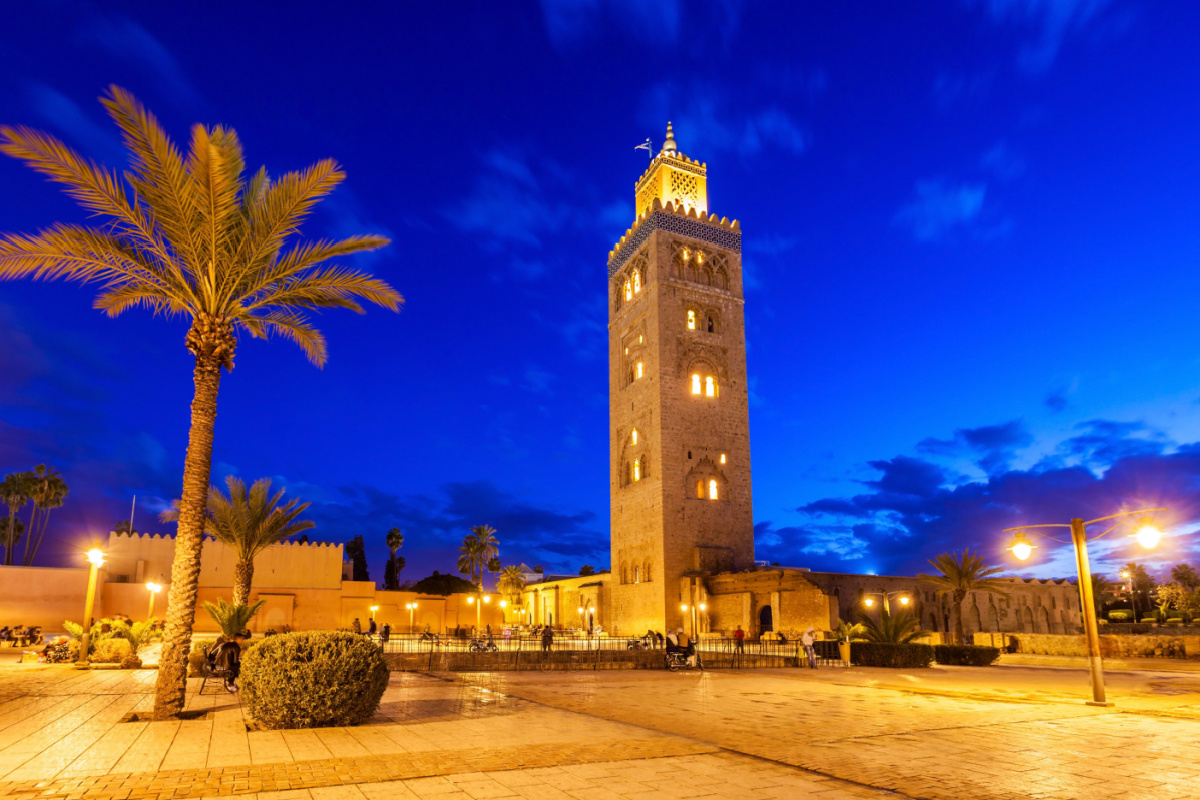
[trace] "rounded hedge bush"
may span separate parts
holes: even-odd
[[[878,643],[862,641],[851,641],[851,663],[858,666],[868,666],[898,668],[928,668],[934,660],[934,646],[916,643],[900,644]]]
[[[264,639],[243,656],[241,666],[241,698],[256,721],[269,729],[328,727],[360,724],[370,719],[378,707],[388,682],[389,674],[380,647],[366,637],[345,632],[314,632],[285,633]]]
[[[1133,613],[1131,610],[1119,609],[1108,611],[1108,620],[1115,622],[1122,622],[1133,621]]]
[[[964,645],[934,645],[935,660],[940,664],[947,665],[974,666],[987,666],[995,662],[1000,656],[999,648],[986,646]]]

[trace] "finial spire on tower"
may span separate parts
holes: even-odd
[[[666,139],[662,148],[664,152],[669,151],[676,151],[677,149],[676,143],[673,136],[672,123],[668,120],[666,136]]]

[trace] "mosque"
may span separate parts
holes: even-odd
[[[634,186],[636,220],[609,253],[607,265],[609,332],[611,572],[595,576],[547,579],[527,586],[516,612],[523,622],[590,627],[630,634],[679,627],[698,634],[741,627],[752,635],[775,630],[833,629],[839,619],[852,620],[889,598],[910,607],[927,630],[947,631],[954,625],[948,603],[916,578],[823,573],[756,563],[754,549],[742,261],[742,231],[739,222],[709,212],[706,164],[681,153],[668,122],[665,142]],[[1010,595],[969,597],[963,609],[966,630],[1074,633],[1080,624],[1078,592],[1070,582],[1014,579]]]

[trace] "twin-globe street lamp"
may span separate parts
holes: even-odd
[[[690,637],[694,640],[698,638],[697,632],[698,630],[698,614],[705,612],[707,607],[705,603],[691,605],[691,613],[689,616],[692,632]],[[686,613],[690,610],[688,604],[681,604],[681,611]]]
[[[1042,528],[1070,528],[1075,551],[1085,631],[1088,643],[1093,700],[1088,705],[1111,706],[1106,700],[1096,612],[1087,546],[1088,541],[1102,538],[1135,517],[1140,517],[1133,537],[1145,548],[1150,549],[1158,545],[1162,532],[1154,522],[1151,514],[1169,510],[1164,507],[1125,512],[1088,521],[1076,517],[1068,524],[1054,524],[1028,525],[1003,530],[1014,533],[1013,543],[1008,548],[1018,560],[1027,560],[1036,546],[1030,543],[1024,534],[1028,530],[1045,538],[1064,543],[1068,542],[1036,531]],[[1087,526],[1110,520],[1119,520],[1102,533],[1088,539],[1086,532]]]
[[[409,603],[406,603],[405,608],[410,611],[410,634],[414,633],[414,620],[415,610],[418,606],[418,602],[413,602]]]
[[[898,591],[894,592],[864,592],[865,597],[862,603],[869,608],[874,605],[873,595],[882,596],[884,610],[889,616],[891,615],[889,599],[893,596],[899,596],[899,601],[902,606],[906,607],[910,604],[911,600],[904,591]]]
[[[159,582],[153,581],[147,581],[145,587],[149,593],[149,606],[147,616],[147,623],[153,618],[155,603],[157,593],[161,591],[163,587]]]
[[[481,595],[481,602],[476,602],[476,596],[468,596],[467,600],[468,604],[474,604],[477,611],[476,635],[481,631],[481,608],[482,604],[490,602],[490,595]]]

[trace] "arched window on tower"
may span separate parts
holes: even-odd
[[[640,270],[635,270],[632,275],[632,291],[636,293],[640,292],[641,287],[641,283]]]
[[[693,395],[700,395],[702,391],[701,386],[701,377],[697,372],[691,376],[692,386],[691,390]]]
[[[643,362],[636,362],[635,374],[637,379],[642,378],[644,373]]]
[[[633,568],[633,583],[640,583],[640,569],[636,564]]]
[[[690,330],[696,330],[696,314],[695,310],[688,309],[687,314],[687,328]]]
[[[704,480],[698,480],[696,485],[697,499],[704,499]]]
[[[713,500],[718,500],[718,483],[716,479],[710,479],[708,482],[708,499]]]
[[[629,444],[632,446],[637,445],[638,441],[638,432],[635,427],[631,432],[630,436],[630,440]]]
[[[626,300],[632,299],[633,293],[632,285],[630,281],[626,280],[624,284],[624,296]]]
[[[716,391],[715,380],[713,376],[707,376],[705,379],[705,395],[708,397],[715,397]]]
[[[632,463],[632,472],[631,477],[633,482],[640,481],[642,476],[641,459],[635,459]]]
[[[715,332],[715,321],[713,316],[710,313],[707,317],[707,332],[711,333]]]

